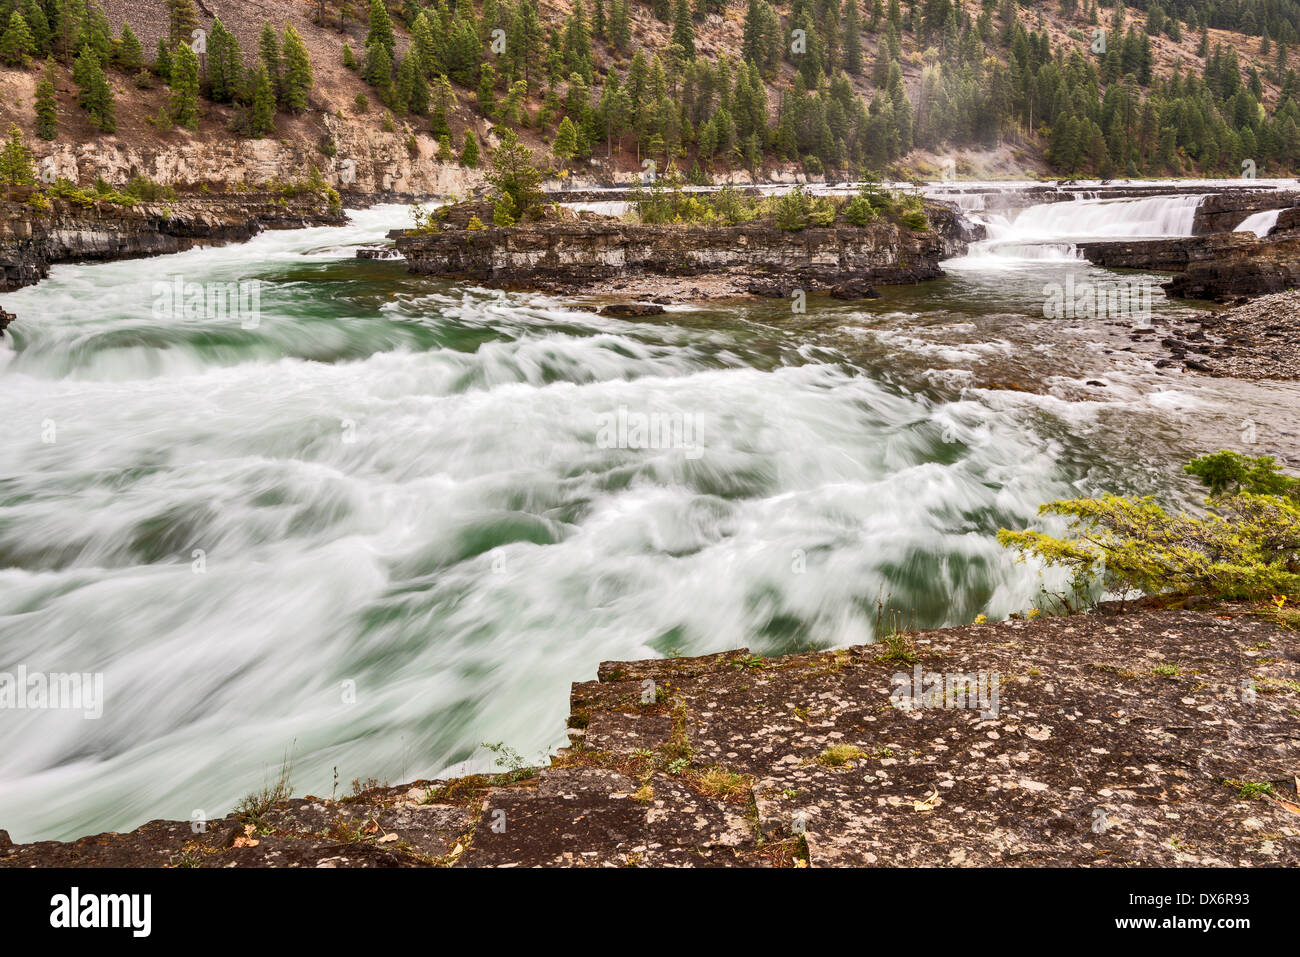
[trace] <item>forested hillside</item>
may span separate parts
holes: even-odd
[[[647,160],[697,179],[745,171],[758,178],[780,171],[848,178],[869,170],[935,176],[944,165],[961,176],[993,170],[1009,175],[1239,175],[1293,175],[1300,164],[1300,113],[1293,53],[1300,36],[1300,4],[1294,0],[1179,0],[1128,7],[1076,0],[1016,4],[1015,0],[743,0],[480,0],[260,3],[238,0],[134,0],[108,10],[92,0],[3,0],[0,4],[0,62],[4,62],[4,122],[17,124],[26,142],[174,141],[293,138],[312,142],[330,176],[337,157],[330,118],[402,137],[415,157],[473,168],[504,126],[513,128],[558,171],[605,178],[638,170]]]

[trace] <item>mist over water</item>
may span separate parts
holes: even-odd
[[[355,260],[354,249],[409,221],[409,209],[387,206],[353,214],[350,227],[266,233],[244,245],[115,264],[55,267],[49,280],[1,299],[19,317],[0,353],[0,396],[8,420],[0,457],[0,670],[103,672],[104,717],[57,711],[0,711],[0,824],[17,840],[68,838],[159,818],[220,817],[242,796],[273,779],[291,751],[295,793],[329,794],[335,767],[344,792],[353,777],[407,781],[458,765],[485,766],[479,743],[504,741],[531,759],[563,743],[569,681],[592,679],[598,661],[749,648],[763,655],[871,641],[881,600],[921,627],[998,617],[1036,605],[1044,579],[996,546],[996,529],[1031,522],[1040,502],[1107,489],[1184,494],[1171,469],[1188,451],[1186,410],[1211,408],[1209,397],[1113,376],[1114,395],[1076,402],[995,382],[1081,378],[1103,361],[1078,350],[1068,358],[1026,332],[1025,316],[1041,308],[1042,264],[1010,274],[957,268],[948,279],[851,305],[813,300],[802,317],[782,303],[674,310],[652,322],[610,319],[548,297],[493,291],[411,277],[402,262]],[[260,318],[156,315],[156,282],[260,283]],[[610,447],[601,432],[620,411],[689,423],[697,447]]]

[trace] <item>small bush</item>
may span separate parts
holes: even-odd
[[[1211,490],[1204,515],[1171,514],[1151,497],[1131,499],[1113,495],[1053,502],[1040,507],[1040,514],[1069,517],[1069,538],[1057,538],[1035,530],[998,532],[998,542],[1019,552],[1021,559],[1032,555],[1048,565],[1070,569],[1075,590],[1082,594],[1099,587],[1124,597],[1134,594],[1202,595],[1223,599],[1256,599],[1300,595],[1300,482],[1282,474],[1271,457],[1249,458],[1225,451],[1195,459],[1184,468],[1201,479]]]

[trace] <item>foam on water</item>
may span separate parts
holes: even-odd
[[[156,817],[217,816],[274,776],[292,749],[295,791],[328,793],[333,775],[407,780],[471,762],[480,742],[505,741],[531,758],[563,742],[568,682],[593,675],[598,661],[747,647],[766,653],[870,641],[880,597],[932,626],[1029,607],[1044,582],[995,544],[997,527],[1031,522],[1041,501],[1087,491],[1076,455],[1062,456],[1063,436],[1089,429],[1005,393],[912,391],[802,336],[732,316],[710,325],[683,311],[670,322],[636,324],[572,309],[552,299],[410,280],[400,265],[349,260],[347,252],[410,220],[404,207],[356,212],[347,228],[265,233],[247,244],[142,261],[54,268],[48,281],[1,298],[19,317],[0,378],[7,430],[0,465],[0,669],[104,672],[106,704],[97,722],[65,712],[12,711],[0,723],[0,820],[17,841],[127,828]],[[177,275],[194,282],[265,281],[261,323],[159,318],[150,310],[153,282]],[[601,429],[617,409],[693,417],[699,448],[608,448]],[[967,341],[938,354],[979,357],[1006,352],[1005,344]]]

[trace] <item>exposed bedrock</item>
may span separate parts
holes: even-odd
[[[392,234],[414,273],[467,278],[500,285],[545,288],[579,286],[618,276],[644,274],[683,276],[742,274],[760,283],[790,283],[810,291],[828,289],[846,282],[896,284],[917,282],[942,276],[939,261],[965,245],[956,235],[958,217],[948,208],[932,208],[934,228],[918,233],[885,221],[864,228],[841,226],[787,232],[762,223],[728,227],[644,226],[609,220],[534,224],[477,230],[449,228],[426,234]]]
[[[51,264],[129,259],[178,252],[200,245],[217,245],[248,240],[263,229],[291,229],[314,225],[343,224],[347,220],[341,209],[331,209],[326,199],[314,195],[289,198],[277,193],[247,193],[236,196],[189,197],[169,202],[139,203],[131,207],[97,201],[88,208],[66,200],[51,200],[48,211],[40,211],[25,203],[0,202],[0,290],[10,290],[38,282],[47,276]]]

